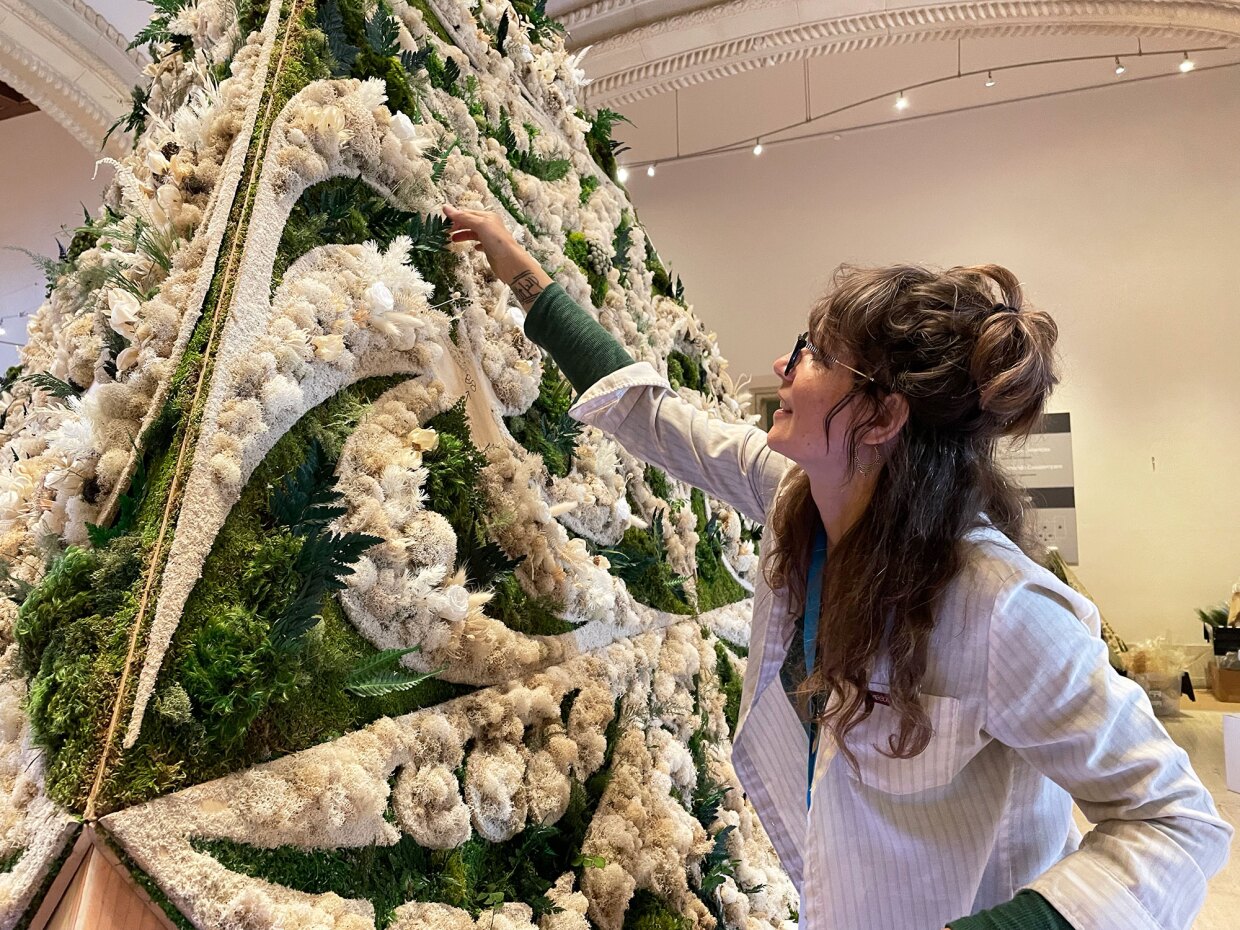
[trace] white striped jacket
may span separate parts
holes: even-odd
[[[954,919],[1006,902],[1024,887],[1041,893],[1077,930],[1188,930],[1202,905],[1208,879],[1225,864],[1232,833],[1179,747],[1169,739],[1140,688],[1110,670],[1096,608],[1031,560],[996,529],[971,532],[968,565],[940,599],[921,700],[935,728],[928,748],[914,759],[894,760],[877,751],[895,727],[893,711],[880,704],[848,737],[859,763],[859,775],[827,744],[818,752],[810,807],[806,802],[808,738],[778,678],[794,625],[784,598],[760,579],[756,587],[748,665],[732,759],[747,794],[801,895],[800,927],[810,930],[938,930]],[[650,364],[638,363],[614,372],[584,392],[572,416],[615,437],[628,451],[763,523],[789,461],[768,448],[761,429],[724,423],[679,398]],[[1082,839],[1072,820],[1073,798],[1095,827]],[[879,673],[871,687],[887,691]]]

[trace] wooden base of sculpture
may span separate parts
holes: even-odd
[[[79,835],[72,851],[45,897],[30,926],[30,930],[176,930],[175,926],[132,877],[113,852],[100,839],[93,826],[85,825]]]

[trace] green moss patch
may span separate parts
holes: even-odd
[[[720,639],[715,641],[716,664],[716,672],[721,689],[725,696],[725,716],[728,725],[730,738],[735,735],[738,720],[743,682],[742,676],[738,673],[733,664],[728,650]]]
[[[667,561],[662,528],[662,515],[658,514],[647,529],[630,527],[616,546],[595,550],[609,560],[611,573],[625,582],[629,592],[637,601],[655,609],[677,614],[691,614],[695,612],[688,602],[684,589],[684,579],[675,575]]]
[[[568,414],[574,400],[572,387],[548,357],[544,362],[539,395],[529,409],[521,414],[506,417],[504,422],[513,438],[530,452],[541,456],[550,474],[559,477],[566,477],[571,469],[573,454],[582,426]]]
[[[636,892],[630,902],[624,918],[623,930],[690,930],[692,923],[688,918],[672,908],[665,899],[644,889]]]
[[[290,533],[274,528],[270,492],[301,464],[316,444],[333,464],[368,406],[402,378],[371,378],[346,389],[304,417],[274,447],[251,478],[220,533],[178,626],[137,746],[126,753],[105,788],[109,808],[137,803],[154,795],[216,777],[344,735],[382,716],[397,716],[472,690],[432,678],[403,693],[364,698],[349,694],[343,687],[357,665],[379,652],[352,627],[332,595],[322,601],[322,620],[295,650],[273,648],[263,604],[286,598],[297,580],[291,572],[299,545]]]
[[[0,858],[0,874],[11,872],[25,853],[25,848],[18,848],[5,855]]]
[[[71,810],[83,810],[101,752],[102,738],[108,726],[129,644],[130,628],[137,609],[132,587],[142,566],[142,548],[134,537],[125,537],[103,552],[69,548],[52,566],[44,580],[23,603],[14,629],[22,668],[30,678],[26,703],[36,743],[46,751],[46,785],[49,796]]]
[[[673,388],[687,387],[704,393],[708,392],[708,384],[705,371],[700,362],[677,350],[673,350],[668,357],[668,378]]]
[[[722,562],[723,543],[714,518],[707,520],[705,495],[700,489],[694,489],[691,493],[691,505],[697,520],[698,543],[696,549],[698,610],[705,612],[745,599],[749,594],[731,574]]]
[[[508,574],[497,581],[493,587],[493,598],[485,608],[488,615],[500,621],[510,629],[530,635],[552,636],[570,632],[577,626],[559,616],[563,609],[549,598],[534,598],[526,593],[514,575]]]
[[[584,234],[574,231],[568,233],[565,241],[564,250],[565,255],[576,264],[585,275],[591,287],[591,302],[597,308],[602,306],[608,292],[610,284],[605,274],[600,273],[596,262],[592,256],[590,243]]]
[[[669,501],[671,494],[671,489],[668,477],[664,472],[653,466],[647,465],[644,471],[643,478],[653,494],[663,501]]]

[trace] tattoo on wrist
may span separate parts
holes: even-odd
[[[526,270],[518,274],[510,283],[510,287],[520,303],[528,310],[534,301],[544,289],[544,285],[540,284],[532,271]]]

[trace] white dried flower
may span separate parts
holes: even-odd
[[[130,340],[134,339],[134,328],[138,320],[138,316],[141,305],[137,297],[128,291],[121,288],[113,287],[107,291],[107,301],[109,309],[109,324],[114,331]]]

